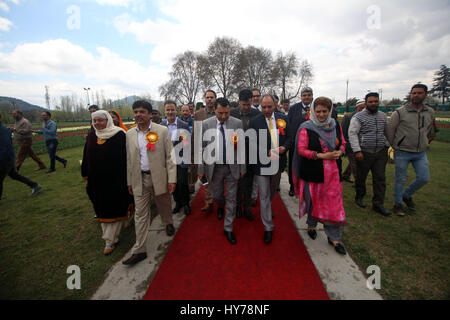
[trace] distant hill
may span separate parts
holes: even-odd
[[[113,101],[112,103],[113,107],[124,106],[132,106],[133,103],[137,100],[141,99],[141,97],[137,96],[133,95],[135,96],[129,96],[125,98],[118,100]],[[150,103],[151,103],[153,107],[161,106],[164,102],[163,101],[151,100],[150,99]]]
[[[22,100],[10,97],[6,97],[0,96],[0,109],[8,109],[13,108],[18,109],[22,111],[36,111],[34,110],[42,111],[46,110],[46,109],[40,106],[34,105],[26,102]]]

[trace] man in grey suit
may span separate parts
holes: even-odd
[[[228,240],[232,244],[236,244],[236,240],[233,230],[233,223],[236,213],[236,196],[239,179],[243,177],[246,171],[245,160],[245,156],[236,151],[234,138],[238,129],[243,130],[242,121],[230,116],[230,104],[228,100],[224,98],[218,98],[215,103],[215,108],[216,116],[203,121],[202,124],[202,135],[206,141],[210,137],[211,143],[203,142],[203,151],[202,164],[199,165],[198,170],[199,179],[202,180],[205,174],[210,184],[210,188],[214,200],[218,206],[218,219],[221,220],[225,210],[224,233]],[[224,183],[226,183],[226,195],[224,199]],[[238,154],[240,158],[242,164],[238,164]]]
[[[183,121],[177,117],[177,109],[176,102],[170,100],[165,102],[164,106],[166,119],[163,119],[160,124],[168,128],[169,132],[174,148],[180,143],[185,143],[190,141],[190,132],[188,123]],[[185,215],[190,215],[191,211],[190,204],[188,173],[188,164],[177,160],[177,183],[175,191],[173,195],[176,205],[172,212],[174,214],[179,213],[182,207]],[[183,157],[183,149],[180,154],[176,154],[176,157]]]

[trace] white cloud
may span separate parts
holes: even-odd
[[[443,63],[447,63],[450,52],[448,31],[450,27],[448,0],[438,0],[427,3],[420,1],[384,1],[354,0],[343,3],[323,0],[310,1],[268,0],[228,0],[225,6],[222,1],[198,0],[188,1],[171,0],[159,2],[159,10],[166,18],[147,19],[139,22],[128,13],[115,18],[114,25],[122,36],[133,35],[140,42],[155,45],[150,58],[155,62],[170,68],[173,57],[186,50],[203,51],[217,36],[229,36],[237,39],[244,45],[262,46],[271,49],[274,54],[280,50],[285,52],[292,51],[313,63],[315,74],[313,85],[326,95],[333,96],[342,101],[345,97],[345,79],[351,78],[351,93],[360,97],[368,89],[386,88],[386,99],[402,95],[416,81],[431,82],[430,70],[435,70]],[[380,29],[371,30],[366,26],[371,14],[366,10],[375,3],[380,13]],[[392,84],[385,80],[389,79],[396,83]]]
[[[53,77],[70,77],[84,79],[84,86],[94,84],[95,90],[104,89],[105,95],[115,99],[119,93],[129,94],[146,93],[158,98],[158,86],[167,80],[167,70],[150,66],[146,68],[134,61],[122,58],[117,54],[104,47],[97,47],[95,55],[64,39],[45,41],[41,43],[29,43],[18,46],[10,53],[0,53],[0,72],[27,75],[40,76],[44,78]],[[23,90],[17,97],[22,97],[29,94],[27,90],[20,89],[20,83],[16,89]],[[42,83],[35,83],[41,91]],[[70,89],[77,92],[76,84]],[[44,97],[40,97],[40,105]],[[3,86],[1,90],[7,90]]]
[[[13,24],[10,20],[6,19],[7,18],[0,17],[0,31],[8,32]]]
[[[0,1],[0,10],[2,10],[6,12],[9,12],[9,7],[5,2],[1,1]]]

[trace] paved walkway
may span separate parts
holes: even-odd
[[[318,235],[316,240],[311,240],[306,232],[306,217],[298,220],[298,198],[288,196],[289,187],[288,176],[283,172],[280,186],[281,190],[280,194],[321,278],[330,298],[334,300],[380,300],[381,296],[376,291],[367,288],[365,276],[349,255],[341,256],[329,245],[321,224],[318,225]],[[152,223],[148,240],[148,258],[132,267],[126,267],[119,261],[109,270],[103,283],[92,296],[92,300],[135,300],[142,299],[158,269],[173,238],[166,235],[165,230],[158,215]],[[174,224],[177,231],[184,219],[184,214],[176,214],[174,218]],[[125,257],[130,257],[129,252]]]

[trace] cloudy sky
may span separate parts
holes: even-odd
[[[135,94],[150,94],[155,100],[159,98],[158,87],[167,80],[173,57],[186,50],[204,51],[215,37],[229,36],[238,39],[243,46],[251,45],[269,48],[275,53],[281,50],[286,53],[292,51],[312,63],[314,72],[313,88],[316,95],[328,96],[337,101],[345,101],[346,82],[349,78],[349,97],[362,97],[369,90],[383,90],[383,99],[403,98],[411,85],[419,81],[431,85],[434,72],[443,64],[450,65],[450,0],[419,1],[415,0],[382,1],[350,0],[343,1],[259,0],[59,0],[0,0],[0,96],[11,96],[44,106],[45,85],[49,85],[51,98],[74,93],[85,98],[84,86],[100,91],[113,100]]]

